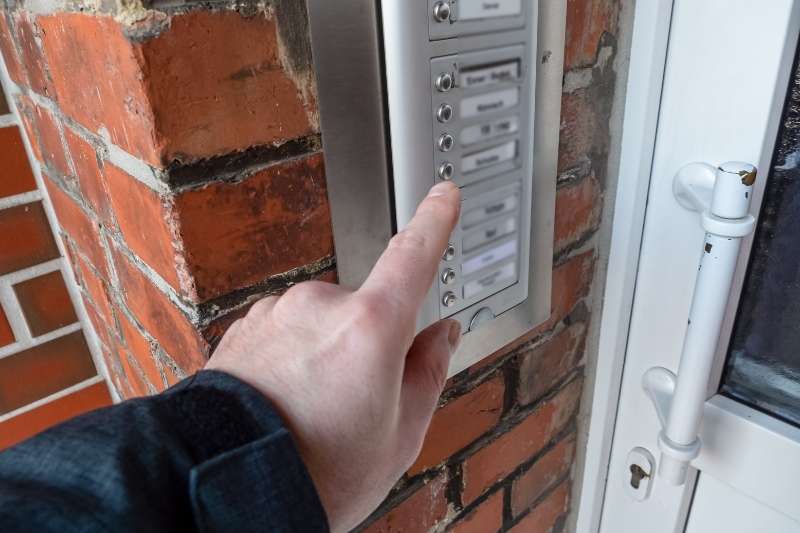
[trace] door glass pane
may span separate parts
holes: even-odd
[[[793,80],[788,93],[772,167],[769,173],[760,218],[732,339],[721,392],[800,426],[800,69],[796,60]]]

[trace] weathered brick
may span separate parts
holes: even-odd
[[[15,97],[17,109],[31,147],[33,154],[37,161],[42,161],[43,157],[39,144],[37,131],[35,121],[35,114],[33,110],[33,102],[25,95],[20,94]]]
[[[190,161],[242,150],[255,145],[277,144],[312,133],[316,130],[316,106],[307,63],[291,61],[295,51],[290,49],[282,53],[275,19],[260,13],[249,17],[232,10],[194,10],[173,16],[158,35],[133,41],[125,37],[125,28],[110,17],[83,14],[61,13],[40,17],[38,22],[44,31],[44,49],[64,111],[95,132],[104,126],[115,144],[155,165],[164,165],[176,159]],[[97,87],[96,91],[85,91],[84,87]]]
[[[567,19],[565,61],[565,70],[593,65],[597,56],[599,43],[604,33],[616,34],[619,14],[619,5],[617,1],[601,0],[568,0],[567,7]]]
[[[174,200],[174,216],[180,220],[179,230],[186,258],[187,269],[194,278],[197,299],[201,301],[262,281],[269,277],[325,258],[333,254],[332,230],[321,153],[271,166],[238,183],[212,183],[202,188],[181,193]]]
[[[45,60],[37,39],[39,32],[33,15],[25,11],[18,11],[13,15],[17,41],[21,55],[21,59],[27,72],[30,88],[41,95],[54,98],[55,94],[50,81]]]
[[[111,340],[111,336],[117,333],[112,329],[113,327],[106,323],[100,316],[93,303],[83,295],[83,301],[85,305],[85,309],[91,323],[94,331],[103,347],[108,348],[114,344]]]
[[[194,326],[179,309],[134,266],[119,252],[114,249],[113,254],[123,295],[128,308],[136,319],[145,329],[181,367],[185,372],[190,374],[200,369],[206,362],[209,349],[202,339]]]
[[[555,221],[555,248],[557,252],[577,242],[589,232],[597,228],[600,222],[601,208],[602,204],[600,187],[596,177],[592,174],[577,182],[559,188],[556,198]]]
[[[521,464],[535,455],[564,428],[577,409],[582,388],[582,380],[575,379],[555,396],[542,404],[526,418],[508,432],[466,459],[462,467],[464,487],[462,497],[465,505],[481,495],[485,490],[511,473]]]
[[[60,255],[51,231],[41,201],[0,210],[0,270],[0,274],[5,274],[41,263],[56,258]]]
[[[172,18],[169,30],[142,44],[141,53],[148,68],[151,102],[166,144],[164,158],[168,161],[174,158],[185,160],[198,159],[240,150],[257,145],[276,144],[313,133],[316,128],[314,93],[312,76],[307,71],[291,72],[296,67],[308,69],[309,57],[304,57],[304,50],[288,45],[282,49],[278,39],[278,29],[275,18],[260,14],[245,16],[230,10],[194,11]],[[286,31],[300,31],[298,27]]]
[[[15,37],[10,20],[10,14],[4,10],[0,10],[0,51],[4,59],[10,78],[16,83],[20,85],[27,85],[27,75],[18,53],[15,43]]]
[[[17,409],[96,375],[94,365],[82,332],[79,331],[7,357],[0,359],[0,415]]]
[[[98,224],[91,220],[78,204],[49,179],[44,179],[60,227],[74,242],[78,251],[85,257],[104,279],[108,280],[108,265],[101,241]]]
[[[150,343],[136,328],[123,313],[119,313],[119,320],[122,331],[124,341],[129,353],[135,360],[149,382],[158,389],[163,388],[162,379],[152,352],[152,348]]]
[[[459,397],[454,399],[435,412],[420,454],[414,464],[408,471],[412,475],[439,464],[474,441],[495,426],[502,414],[504,394],[504,384],[502,376],[498,376]]]
[[[598,121],[596,106],[586,88],[562,95],[561,112],[560,143],[558,161],[558,169],[560,173],[585,164],[586,159],[594,150],[595,134],[600,128]]]
[[[0,306],[0,347],[5,346],[11,344],[15,342],[15,338],[7,317],[3,308]]]
[[[577,323],[562,330],[547,342],[532,349],[520,353],[519,385],[517,389],[517,402],[525,406],[541,397],[576,367],[583,354],[586,335],[586,325],[582,323]]]
[[[0,166],[3,174],[0,180],[0,197],[10,196],[36,190],[35,180],[29,163],[20,131],[17,126],[10,127],[0,128]]]
[[[104,322],[115,331],[114,325],[115,321],[112,309],[112,300],[111,291],[107,282],[97,275],[95,271],[89,266],[83,258],[73,258],[73,268],[79,278],[79,282],[88,296],[91,304],[97,311]]]
[[[181,286],[177,269],[183,261],[177,256],[170,224],[171,217],[167,199],[161,197],[154,191],[111,163],[106,163],[105,168],[108,190],[111,197],[111,202],[122,234],[129,248],[175,289],[180,290]],[[209,210],[205,215],[214,220],[216,214]],[[218,246],[221,254],[226,246]],[[223,241],[217,241],[218,245]]]
[[[398,505],[389,511],[366,529],[367,533],[405,533],[431,531],[446,519],[448,512],[448,505],[446,497],[447,478],[445,474],[442,474],[430,481]]]
[[[525,472],[514,481],[511,493],[511,508],[513,516],[518,516],[529,508],[555,483],[568,474],[574,457],[576,443],[574,435],[564,439],[539,459]]]
[[[570,492],[570,485],[568,481],[564,481],[543,501],[513,527],[509,531],[515,533],[549,533],[554,531],[555,527],[566,514],[569,508]]]
[[[111,405],[112,402],[106,382],[99,382],[59,398],[39,407],[16,416],[0,423],[0,450],[7,448],[59,423],[86,412]]]
[[[74,165],[81,194],[100,221],[107,225],[112,225],[112,212],[108,193],[98,157],[97,150],[94,146],[77,134],[71,128],[65,127],[64,132],[68,148]]]
[[[31,140],[33,142],[38,141],[41,157],[41,162],[57,172],[63,176],[71,176],[72,173],[69,166],[57,119],[50,111],[40,106],[34,104],[32,109],[33,117],[33,123],[36,134]]]
[[[139,369],[132,364],[128,351],[120,344],[116,348],[121,365],[130,389],[126,390],[126,398],[140,397],[150,395],[150,390],[147,383]]]
[[[452,530],[455,533],[485,533],[498,531],[503,524],[503,490],[498,490],[485,501],[456,523]]]
[[[132,154],[153,163],[161,161],[158,155],[163,142],[155,131],[155,116],[146,92],[146,77],[140,51],[124,36],[122,27],[111,17],[86,14],[60,12],[37,18],[43,33],[43,47],[62,111],[96,133],[104,127],[113,142]]]
[[[13,288],[32,336],[38,336],[78,321],[71,299],[60,271],[56,271],[16,284]]]

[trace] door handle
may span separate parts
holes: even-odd
[[[686,209],[700,213],[701,224],[706,233],[677,376],[665,368],[655,367],[648,370],[643,377],[643,387],[655,406],[662,428],[657,439],[661,453],[658,474],[673,485],[685,484],[690,463],[699,455],[701,443],[698,437],[709,379],[741,245],[741,240],[755,229],[756,221],[749,211],[757,170],[753,165],[739,162],[728,162],[717,167],[704,163],[692,163],[682,168],[674,178],[673,192],[678,202]]]

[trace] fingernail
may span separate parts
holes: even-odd
[[[448,340],[450,347],[451,354],[455,353],[461,341],[461,324],[455,320],[450,320],[450,328],[448,334]]]
[[[441,182],[432,187],[428,193],[428,197],[432,197],[443,196],[447,194],[452,190],[453,186],[450,182]]]

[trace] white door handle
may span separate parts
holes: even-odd
[[[739,254],[742,239],[754,230],[756,221],[749,211],[756,171],[755,167],[747,163],[729,162],[716,167],[705,163],[693,163],[682,168],[675,177],[673,191],[678,202],[687,209],[701,213],[701,222],[706,234],[677,376],[668,370],[658,367],[650,369],[643,378],[643,387],[653,402],[662,426],[658,441],[661,452],[658,474],[671,484],[680,485],[685,483],[690,462],[699,454],[701,444],[698,435],[716,348]]]

